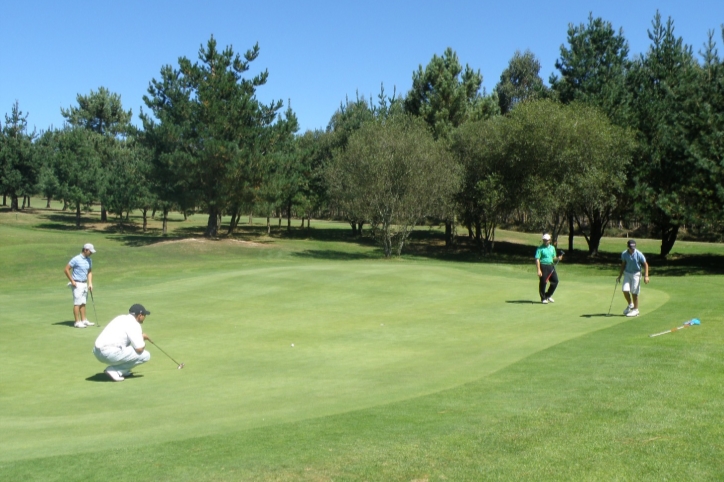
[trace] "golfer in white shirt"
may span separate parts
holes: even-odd
[[[145,341],[149,339],[142,329],[142,324],[149,313],[141,304],[135,304],[129,308],[129,314],[117,316],[106,326],[96,340],[93,353],[98,360],[109,365],[104,372],[114,381],[123,381],[125,377],[132,376],[131,369],[138,365],[149,361],[151,356],[149,352],[145,350]]]

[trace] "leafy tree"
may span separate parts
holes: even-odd
[[[61,108],[61,113],[70,125],[87,129],[103,136],[115,137],[127,134],[129,129],[132,116],[132,110],[124,111],[120,95],[109,91],[106,87],[101,87],[96,91],[91,90],[90,94],[85,95],[78,94],[76,98],[78,106],[73,106],[67,109]]]
[[[417,71],[413,72],[412,87],[404,102],[404,109],[411,114],[423,118],[430,127],[436,139],[448,137],[452,130],[467,120],[475,103],[480,100],[483,77],[480,71],[475,71],[466,64],[464,71],[457,55],[449,46],[440,57],[434,55],[429,64],[424,68],[420,65]]]
[[[27,120],[28,114],[23,114],[19,107],[18,102],[14,103],[9,116],[5,114],[5,123],[1,130],[0,145],[0,190],[11,199],[11,211],[19,210],[18,196],[28,196],[34,193],[39,178],[40,168],[33,144],[36,135],[35,131],[27,132]]]
[[[686,174],[692,179],[685,188],[687,200],[692,203],[691,208],[700,218],[693,220],[701,230],[705,225],[709,225],[709,230],[720,229],[724,218],[724,214],[721,208],[724,203],[724,140],[722,136],[724,129],[724,57],[720,59],[714,38],[714,32],[710,31],[704,51],[700,52],[703,61],[697,77],[699,100],[699,108],[693,111],[689,119],[687,130],[696,133],[689,149],[694,164],[692,171]],[[721,32],[724,41],[724,25]]]
[[[100,135],[104,142],[95,142],[104,171],[108,171],[113,162],[112,156],[116,153],[120,152],[115,144],[117,139],[126,135],[131,128],[130,123],[132,116],[132,110],[124,111],[120,95],[109,91],[104,87],[100,87],[97,92],[92,90],[88,95],[78,94],[76,98],[78,106],[72,106],[67,109],[61,108],[61,113],[71,126],[87,129]],[[106,209],[101,199],[101,221],[107,221]]]
[[[540,63],[532,52],[528,50],[522,54],[518,50],[509,62],[508,66],[502,73],[496,89],[501,114],[505,114],[512,110],[518,103],[547,97],[547,89],[539,75],[540,69]]]
[[[199,49],[199,62],[193,63],[185,57],[179,58],[179,68],[164,67],[161,71],[161,81],[152,80],[144,100],[153,115],[142,115],[147,141],[156,151],[155,158],[168,171],[172,171],[176,184],[184,184],[187,189],[203,206],[209,214],[205,235],[210,237],[217,236],[221,214],[242,196],[239,192],[248,188],[260,171],[258,161],[271,145],[273,133],[269,128],[275,121],[277,112],[282,106],[281,101],[263,105],[255,97],[256,88],[266,83],[269,72],[265,71],[250,79],[242,77],[259,54],[258,45],[247,51],[243,58],[227,46],[222,52],[217,47],[217,42],[212,36],[205,47]]]
[[[132,140],[117,143],[116,151],[110,158],[110,162],[107,167],[108,179],[105,184],[104,195],[104,204],[110,212],[118,215],[120,231],[124,231],[124,213],[128,214],[131,210],[139,209],[143,210],[143,231],[146,232],[147,222],[147,211],[153,203],[153,197],[148,180],[148,175],[150,171],[150,153],[140,145]]]
[[[365,124],[373,121],[377,116],[375,107],[371,101],[366,101],[357,97],[354,102],[347,99],[333,115],[327,127],[328,141],[324,154],[326,161],[326,168],[331,168],[334,153],[346,149],[351,136]],[[362,210],[360,205],[346,193],[340,193],[331,197],[333,203],[341,202],[340,207],[344,217],[351,226],[353,235],[361,234],[364,223],[369,221],[365,216],[365,211]]]
[[[458,196],[462,219],[475,228],[475,237],[485,251],[493,250],[495,227],[514,210],[529,210],[542,229],[551,230],[555,241],[565,221],[567,212],[573,213],[589,245],[589,254],[596,255],[601,238],[624,185],[626,169],[630,159],[633,142],[631,134],[612,125],[599,110],[579,104],[564,106],[549,99],[522,103],[507,116],[462,126],[454,137],[452,149],[465,170],[464,187]]]
[[[474,235],[480,249],[485,252],[492,252],[494,245],[496,228],[505,215],[520,204],[520,185],[514,185],[518,179],[514,175],[514,161],[507,158],[506,122],[501,116],[490,120],[467,123],[459,128],[452,137],[451,151],[464,170],[462,187],[456,196],[460,219]]]
[[[627,84],[631,98],[632,110],[631,123],[637,130],[641,148],[632,170],[637,211],[647,220],[653,224],[661,239],[660,257],[666,257],[674,245],[680,228],[685,222],[696,219],[690,208],[696,205],[696,199],[690,198],[693,178],[686,174],[695,171],[695,160],[690,150],[697,133],[687,128],[692,115],[700,108],[697,78],[699,69],[690,46],[685,45],[682,39],[674,35],[674,24],[671,18],[664,24],[658,11],[649,32],[651,44],[647,53],[635,61],[627,78]]]
[[[490,103],[485,101],[485,95],[481,91],[483,77],[479,70],[475,71],[467,64],[464,70],[455,52],[449,46],[440,58],[435,54],[425,69],[420,65],[417,71],[413,72],[412,87],[404,101],[405,112],[423,118],[430,128],[435,139],[447,140],[455,128],[472,119],[479,119],[490,113]],[[454,209],[447,203],[450,208],[442,217],[445,221],[446,229],[446,245],[451,245],[454,240]]]
[[[346,149],[336,153],[334,167],[329,171],[331,188],[334,195],[341,199],[342,204],[349,202],[371,222],[376,237],[383,246],[385,257],[390,257],[394,251],[399,256],[409,235],[416,225],[427,216],[438,215],[444,199],[451,197],[459,187],[459,169],[440,144],[436,143],[423,120],[402,115],[397,115],[365,124],[351,136]]]
[[[93,201],[99,197],[99,193],[102,186],[102,171],[101,162],[98,152],[97,143],[102,141],[99,136],[91,131],[81,128],[67,127],[61,130],[46,132],[42,139],[44,146],[43,152],[47,157],[47,166],[45,175],[54,177],[53,183],[57,186],[57,197],[72,205],[76,212],[76,228],[81,226],[81,208],[89,209]]]
[[[568,46],[560,45],[560,57],[555,64],[561,76],[551,75],[550,82],[552,90],[557,93],[560,100],[566,104],[576,101],[594,105],[600,108],[616,122],[620,124],[624,121],[626,102],[625,78],[630,65],[628,43],[621,28],[617,33],[613,28],[611,23],[589,14],[588,23],[576,26],[569,24],[567,36]]]

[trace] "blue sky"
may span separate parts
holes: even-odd
[[[180,55],[196,61],[199,48],[213,34],[221,46],[232,45],[235,51],[243,52],[258,42],[262,53],[252,65],[251,75],[267,68],[270,80],[258,90],[258,98],[265,102],[277,99],[290,102],[303,130],[324,128],[345,97],[376,97],[383,83],[387,93],[405,94],[411,86],[412,72],[449,46],[456,51],[462,63],[482,72],[486,90],[490,92],[515,51],[530,49],[542,63],[541,75],[547,82],[566,37],[568,23],[586,23],[589,11],[623,29],[633,55],[645,52],[649,44],[647,33],[656,10],[675,21],[676,33],[697,51],[701,49],[710,30],[714,30],[721,56],[724,52],[720,28],[724,20],[724,0],[654,1],[647,0],[490,2],[466,0],[400,2],[395,0],[348,2],[343,0],[297,2],[286,0],[248,1],[146,0],[68,2],[27,0],[4,3],[0,16],[0,121],[16,100],[37,130],[63,126],[60,108],[75,105],[77,93],[86,94],[103,86],[121,95],[125,109],[132,109],[135,123],[149,83],[166,63],[175,66]]]

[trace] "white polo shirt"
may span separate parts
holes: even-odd
[[[135,349],[145,347],[145,342],[143,336],[142,326],[132,314],[124,314],[116,317],[106,326],[98,337],[95,342],[95,347],[101,349],[105,347],[113,346],[122,347],[131,346]]]

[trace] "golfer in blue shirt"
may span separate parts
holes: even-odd
[[[649,284],[649,267],[645,257],[641,252],[636,249],[636,241],[632,239],[627,242],[628,249],[621,254],[622,261],[617,282],[621,280],[622,274],[624,278],[622,290],[628,304],[623,314],[629,317],[634,317],[639,315],[639,302],[640,284],[642,276],[642,267],[645,268],[644,275],[644,283]]]
[[[95,324],[87,320],[86,311],[87,296],[88,292],[93,290],[92,275],[92,266],[91,255],[97,251],[92,244],[88,243],[83,246],[81,253],[70,260],[66,266],[64,272],[69,281],[68,285],[71,289],[73,294],[74,304],[73,312],[75,321],[73,325],[77,328],[85,328]]]

